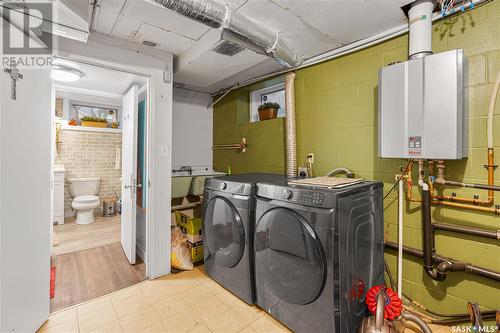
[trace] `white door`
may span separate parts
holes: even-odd
[[[122,203],[121,226],[121,241],[122,247],[130,263],[135,265],[136,257],[136,198],[137,186],[143,186],[137,184],[137,129],[138,107],[138,85],[133,85],[123,98],[122,113]]]
[[[0,68],[0,310],[0,332],[35,332],[49,316],[50,256],[50,228],[51,208],[50,204],[51,168],[51,112],[52,86],[49,69],[18,69],[24,78],[17,81],[17,100],[11,100],[11,81],[2,64]]]

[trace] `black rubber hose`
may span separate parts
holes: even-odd
[[[422,239],[423,243],[422,247],[423,249],[424,261],[423,265],[424,269],[429,276],[434,280],[439,281],[444,281],[447,276],[446,271],[435,270],[433,264],[434,248],[433,243],[434,243],[433,239],[434,237],[432,228],[431,215],[431,200],[430,193],[427,188],[422,191],[422,203],[421,207],[422,211],[422,229],[423,235]]]

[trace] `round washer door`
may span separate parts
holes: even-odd
[[[263,274],[265,286],[279,298],[293,304],[309,304],[320,296],[325,284],[327,272],[326,260],[322,245],[315,232],[307,221],[299,214],[289,209],[283,208],[274,208],[265,213],[258,222],[255,235],[255,256],[257,274]]]
[[[236,266],[241,259],[245,248],[245,231],[242,220],[235,207],[228,199],[221,197],[213,197],[207,204],[204,218],[205,224],[205,240],[211,255],[215,257],[216,264],[225,267],[230,268]]]

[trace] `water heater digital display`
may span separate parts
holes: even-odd
[[[379,121],[378,142],[379,156],[385,158],[449,159],[460,159],[467,157],[468,123],[468,64],[462,50],[453,50],[407,61],[382,68],[379,74]]]

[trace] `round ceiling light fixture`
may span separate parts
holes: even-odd
[[[51,77],[53,80],[65,82],[73,82],[78,80],[84,75],[81,71],[71,68],[57,65],[52,67],[51,72]]]

